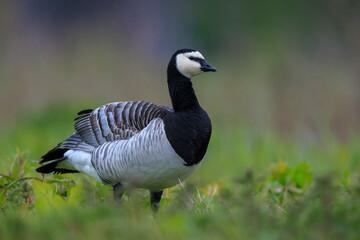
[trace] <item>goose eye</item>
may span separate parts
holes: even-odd
[[[195,60],[195,57],[191,56],[188,58],[191,60]]]

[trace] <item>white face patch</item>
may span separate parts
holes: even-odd
[[[189,59],[189,57],[199,58],[204,59],[204,58],[200,52],[196,51],[193,52],[183,53],[178,54],[176,57],[176,65],[179,72],[185,76],[190,78],[191,77],[196,75],[202,73],[201,68],[200,70],[201,66],[200,63],[197,62]]]

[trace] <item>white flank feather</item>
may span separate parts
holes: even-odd
[[[89,153],[79,150],[67,150],[69,151],[65,152],[64,157],[67,157],[67,159],[59,163],[57,167],[59,168],[63,168],[75,170],[86,174],[96,179],[97,181],[102,182],[94,167],[92,166],[91,159],[91,153]]]

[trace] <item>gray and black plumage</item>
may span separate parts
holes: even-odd
[[[172,107],[158,105],[145,101],[116,102],[107,104],[95,109],[87,109],[78,113],[79,117],[75,119],[75,132],[42,157],[40,163],[46,163],[35,170],[41,173],[75,173],[80,172],[90,175],[102,183],[113,186],[115,198],[120,199],[125,189],[130,187],[150,189],[151,207],[156,211],[159,205],[163,189],[176,185],[191,175],[199,166],[206,152],[211,134],[211,122],[206,112],[200,106],[191,83],[191,77],[203,72],[216,71],[214,67],[210,66],[198,51],[191,49],[181,49],[173,54],[167,69],[167,80]]]

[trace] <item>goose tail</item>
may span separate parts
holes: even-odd
[[[58,174],[71,173],[78,173],[79,171],[72,167],[67,164],[68,154],[64,154],[70,150],[78,150],[86,152],[91,152],[94,147],[84,142],[81,137],[79,133],[74,133],[69,137],[52,149],[47,153],[41,157],[40,164],[47,163],[41,166],[36,169],[37,172],[45,174],[52,173]]]
[[[64,157],[63,158],[57,159],[39,167],[35,170],[38,172],[44,174],[52,173],[56,174],[73,173],[78,173],[79,171],[71,169],[64,168],[58,165],[60,164],[61,162],[66,160],[68,158]]]

